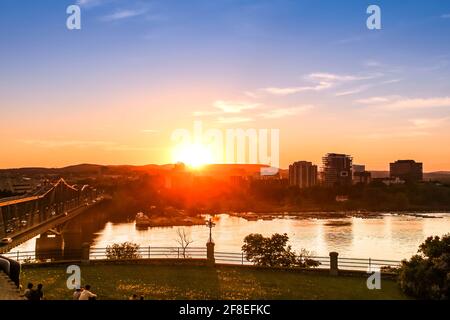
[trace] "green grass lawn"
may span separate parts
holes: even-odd
[[[216,267],[182,266],[124,265],[110,265],[91,265],[81,266],[82,285],[91,284],[93,292],[97,293],[100,299],[128,299],[133,293],[144,295],[145,299],[403,299],[407,298],[400,292],[395,281],[382,279],[382,290],[367,290],[365,277],[332,277],[324,274],[291,272],[279,270],[253,269],[223,266]],[[66,268],[62,266],[36,268],[24,268],[21,279],[24,288],[28,282],[44,284],[45,299],[71,299],[72,291],[67,289],[66,284],[67,277]]]

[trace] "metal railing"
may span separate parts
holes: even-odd
[[[164,258],[183,259],[181,258],[190,259],[188,258],[206,259],[206,247],[189,247],[184,249],[181,247],[156,247],[148,246],[138,248],[135,253],[136,255],[135,259],[149,259],[156,258],[160,259]],[[90,260],[108,259],[107,248],[90,248]]]
[[[384,268],[395,268],[400,266],[401,262],[394,260],[385,260],[375,259],[367,258],[369,259],[353,258],[339,258],[339,268],[345,270],[376,270]]]
[[[359,258],[345,258],[339,257],[338,262],[339,269],[345,270],[360,271],[375,270],[388,267],[395,268],[399,267],[402,261],[390,260],[384,260],[368,258],[367,259]],[[245,253],[215,252],[215,258],[216,262],[228,264],[253,265],[254,263],[246,259]],[[305,258],[313,260],[320,264],[315,268],[322,269],[330,269],[330,257],[322,256],[310,256]]]
[[[189,247],[185,249],[181,247],[157,247],[147,246],[138,248],[132,255],[134,259],[162,259],[166,258],[179,259],[206,259],[206,247]],[[22,263],[35,263],[53,261],[76,260],[82,259],[82,249],[78,249],[74,250],[55,250],[31,251],[12,251],[2,254],[4,256]],[[89,248],[89,260],[99,260],[111,258],[107,252],[107,248]]]
[[[204,247],[189,247],[185,249],[181,247],[161,247],[145,246],[133,251],[133,259],[207,259],[207,249]],[[16,251],[3,254],[3,256],[10,258],[22,263],[35,263],[51,261],[76,260],[81,260],[82,254],[82,249],[76,250],[55,250],[38,252],[32,251]],[[388,260],[365,258],[352,258],[338,257],[338,268],[342,270],[362,271],[375,270],[385,268],[395,268],[399,266],[401,262],[394,260]],[[255,265],[252,261],[247,260],[245,253],[216,251],[214,255],[215,262],[219,263],[235,265]],[[112,259],[107,253],[107,248],[89,248],[89,259],[93,260]],[[305,258],[319,262],[318,269],[330,269],[330,257],[324,256],[310,256]]]
[[[48,250],[36,252],[37,251],[11,251],[6,253],[2,253],[1,256],[2,256],[12,259],[21,263],[35,263],[51,261],[76,260],[81,258],[81,252],[80,248],[75,250]]]

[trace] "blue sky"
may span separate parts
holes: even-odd
[[[450,169],[450,153],[443,153],[441,146],[449,140],[450,74],[450,1],[351,1],[283,0],[275,1],[191,0],[187,1],[55,0],[32,1],[0,0],[0,113],[0,133],[12,134],[18,142],[9,157],[4,159],[0,166],[26,165],[20,158],[34,161],[40,165],[62,165],[73,162],[168,163],[166,148],[172,130],[179,127],[190,127],[193,120],[199,118],[213,126],[268,127],[282,128],[282,165],[303,158],[318,162],[323,152],[334,151],[353,153],[374,169],[382,169],[396,157],[413,157],[428,163],[430,169]],[[66,30],[66,6],[75,3],[81,6],[82,30]],[[382,12],[382,30],[368,30],[366,8],[371,4],[380,5]],[[56,160],[49,160],[48,153],[54,149],[62,155]],[[77,148],[83,148],[83,156],[78,156]]]

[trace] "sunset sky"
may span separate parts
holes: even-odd
[[[0,168],[30,166],[54,167],[80,163],[116,164],[164,164],[172,161],[172,131],[181,128],[192,130],[194,120],[201,120],[205,128],[280,129],[280,158],[283,169],[296,160],[320,161],[325,152],[351,153],[355,163],[365,164],[369,170],[387,170],[389,162],[399,159],[413,159],[424,162],[424,171],[450,170],[450,1],[413,1],[219,0],[188,1],[54,0],[44,1],[0,0]],[[66,29],[66,7],[75,2],[81,6],[82,30]],[[366,8],[371,4],[378,4],[382,11],[382,30],[368,30]]]

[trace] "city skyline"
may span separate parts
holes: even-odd
[[[171,133],[178,128],[192,129],[192,124],[200,119],[207,128],[271,128],[280,129],[280,167],[285,168],[301,158],[319,164],[323,155],[330,152],[351,154],[370,170],[388,170],[391,162],[400,159],[412,159],[424,163],[424,172],[450,170],[450,150],[443,147],[450,141],[449,111],[450,105],[450,3],[435,1],[429,3],[377,1],[382,11],[383,30],[367,30],[366,23],[368,1],[350,1],[345,3],[301,1],[214,1],[177,2],[101,0],[59,1],[55,4],[30,2],[27,7],[8,0],[1,3],[0,39],[5,45],[1,49],[0,128],[2,154],[0,168],[40,166],[59,167],[80,163],[143,165],[173,163]],[[70,31],[65,27],[67,5],[78,3],[82,11],[82,30]]]

